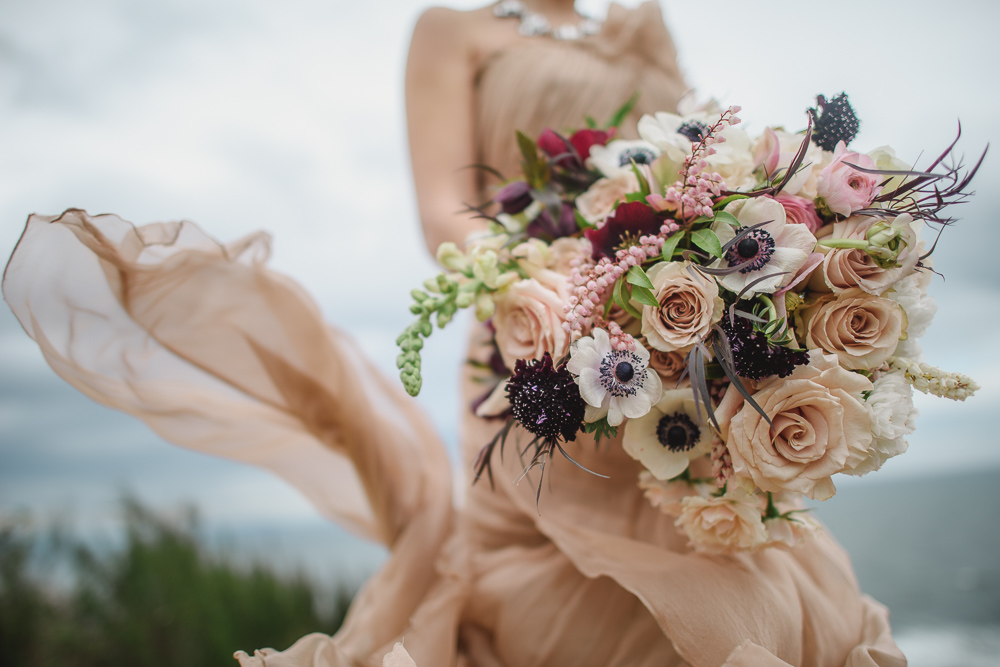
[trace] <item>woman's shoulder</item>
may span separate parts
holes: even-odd
[[[477,9],[467,10],[459,10],[438,6],[427,8],[419,17],[414,28],[411,44],[411,57],[414,57],[414,51],[421,53],[428,51],[435,54],[439,54],[463,52],[468,55],[473,63],[480,63],[486,55],[505,46],[518,36],[507,22],[498,21],[494,15],[492,4]]]
[[[470,31],[478,31],[490,28],[495,22],[491,4],[477,9],[467,10],[460,10],[439,6],[433,6],[423,11],[419,17],[414,30],[414,36],[419,34],[448,39],[467,39],[470,35]]]

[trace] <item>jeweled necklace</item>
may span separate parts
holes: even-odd
[[[528,10],[520,0],[503,0],[493,7],[494,16],[501,18],[518,18],[520,22],[518,29],[519,34],[526,37],[545,36],[550,36],[555,39],[569,41],[582,39],[587,36],[597,34],[601,27],[601,21],[585,16],[577,25],[567,24],[553,26],[544,15]]]

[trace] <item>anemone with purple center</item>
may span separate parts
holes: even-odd
[[[659,480],[669,480],[684,472],[688,467],[690,461],[709,452],[711,447],[711,431],[703,420],[704,411],[698,412],[691,388],[664,390],[660,399],[644,417],[629,420],[625,427],[623,442],[623,447],[628,454],[639,461]]]
[[[631,172],[633,162],[638,165],[645,165],[652,164],[660,154],[660,149],[651,143],[641,140],[614,140],[603,146],[593,146],[590,151],[590,163],[606,177],[611,178]]]
[[[805,225],[787,222],[784,206],[767,196],[737,200],[729,204],[724,210],[737,218],[740,226],[736,228],[723,221],[716,222],[712,228],[724,246],[749,227],[753,228],[738,241],[729,246],[724,257],[713,263],[710,268],[726,270],[725,274],[717,276],[719,283],[727,289],[738,294],[744,291],[744,298],[751,298],[758,293],[773,293],[789,282],[815,249],[816,239]]]
[[[606,417],[609,426],[619,426],[625,417],[632,419],[645,415],[660,396],[662,387],[659,375],[649,368],[649,352],[637,342],[634,351],[613,349],[607,332],[602,329],[594,329],[592,336],[578,339],[571,348],[571,358],[567,365],[568,370],[576,376],[580,395],[587,404],[585,421],[593,422]]]

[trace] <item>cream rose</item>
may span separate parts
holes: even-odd
[[[819,246],[825,254],[821,271],[815,273],[814,283],[811,287],[823,289],[818,282],[819,277],[831,291],[838,292],[857,287],[873,295],[880,295],[898,281],[912,274],[919,259],[918,235],[913,223],[905,229],[905,245],[898,255],[895,268],[887,269],[879,267],[863,249],[829,249]],[[863,240],[871,227],[878,222],[878,217],[856,216],[824,228],[830,238]]]
[[[729,553],[756,548],[764,544],[767,538],[767,532],[763,523],[760,509],[752,498],[736,491],[721,497],[706,498],[699,495],[686,496],[681,502],[681,512],[674,524],[686,533],[696,551],[712,553]]]
[[[626,195],[639,190],[638,180],[633,172],[626,172],[612,178],[602,178],[597,181],[584,193],[577,198],[576,205],[580,213],[587,221],[595,224],[604,220],[610,215],[616,202],[625,200]]]
[[[840,368],[835,355],[825,355],[812,349],[809,364],[797,367],[787,378],[771,378],[759,384],[753,398],[772,421],[770,426],[732,385],[715,413],[732,460],[734,481],[746,489],[754,485],[764,491],[796,491],[818,500],[825,500],[836,493],[831,475],[855,466],[867,457],[872,438],[871,422],[862,397],[863,392],[872,390],[872,384],[867,378]]]
[[[512,369],[517,359],[540,359],[545,351],[549,352],[555,360],[566,354],[569,342],[568,335],[563,329],[563,304],[568,300],[568,289],[565,276],[545,269],[534,272],[535,277],[518,281],[495,297],[496,310],[492,320],[496,331],[496,340],[505,365]]]
[[[641,333],[652,348],[665,352],[685,352],[696,342],[705,336],[711,328],[722,316],[724,305],[714,280],[704,275],[694,273],[689,262],[662,262],[655,265],[648,273],[659,307],[643,306]]]
[[[799,310],[796,315],[801,316],[806,332],[806,344],[808,348],[819,348],[838,357],[841,366],[848,369],[871,369],[879,366],[893,354],[905,329],[906,316],[899,304],[891,300],[869,295],[857,287],[840,293],[821,296],[815,303]]]

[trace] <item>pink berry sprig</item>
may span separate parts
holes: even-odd
[[[639,265],[650,259],[660,255],[665,238],[661,236],[645,235],[639,238],[639,244],[618,250],[614,261],[606,257],[602,258],[595,264],[588,260],[575,259],[571,264],[570,280],[572,295],[564,308],[566,318],[562,326],[575,339],[581,336],[584,328],[590,328],[594,323],[594,312],[603,301],[605,292],[632,267]]]
[[[719,173],[706,171],[709,164],[706,157],[716,153],[713,144],[725,143],[726,138],[717,134],[726,127],[739,124],[742,120],[736,115],[742,108],[738,106],[732,106],[724,112],[718,121],[710,127],[699,142],[693,145],[691,154],[685,157],[683,176],[665,191],[664,198],[667,202],[678,206],[678,218],[683,219],[699,216],[711,217],[713,213],[714,197],[719,197],[727,187]]]

